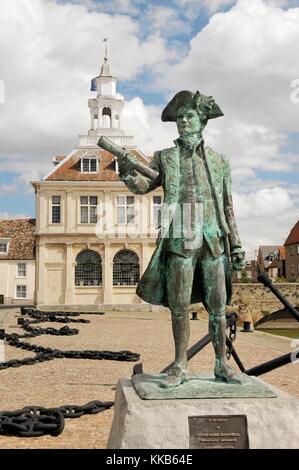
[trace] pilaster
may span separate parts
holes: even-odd
[[[106,304],[112,304],[113,282],[113,251],[109,243],[105,243],[105,248],[103,264],[103,303]]]
[[[74,287],[74,277],[73,254],[73,249],[72,242],[67,242],[65,245],[65,304],[68,305],[72,305],[73,303]]]

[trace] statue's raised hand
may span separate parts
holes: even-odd
[[[232,267],[234,271],[242,271],[245,267],[245,253],[241,247],[237,247],[232,249],[231,255]]]

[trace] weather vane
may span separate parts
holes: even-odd
[[[109,60],[108,59],[108,46],[107,48],[108,39],[110,38],[106,37],[103,39],[103,42],[105,42],[105,61]]]

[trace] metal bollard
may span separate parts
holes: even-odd
[[[0,329],[0,362],[4,362],[5,360],[5,344],[4,339],[5,331],[4,329]]]
[[[197,313],[198,312],[194,311],[192,312],[192,316],[191,320],[198,320]]]
[[[245,332],[247,332],[245,333],[251,332],[250,323],[249,321],[244,321],[243,324],[243,330],[240,331]]]

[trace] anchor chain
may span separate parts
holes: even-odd
[[[231,357],[233,348],[233,343],[236,339],[237,333],[237,320],[235,317],[235,320],[230,324],[229,329],[229,334],[227,340],[226,354],[228,361]]]
[[[81,314],[77,312],[68,313],[66,312],[56,312],[46,313],[23,307],[21,309],[22,315],[29,316],[35,319],[30,321],[26,319],[19,319],[18,323],[27,333],[22,336],[16,333],[8,334],[3,331],[0,332],[0,339],[4,339],[10,346],[26,350],[35,352],[35,356],[30,358],[16,359],[0,362],[0,370],[4,370],[12,367],[19,367],[25,365],[30,365],[59,358],[85,359],[127,361],[138,361],[140,357],[139,354],[128,351],[122,351],[116,352],[104,350],[103,351],[91,350],[76,351],[72,350],[66,351],[57,349],[47,348],[22,341],[19,339],[34,337],[42,334],[63,335],[71,335],[80,333],[77,329],[72,329],[66,326],[58,330],[54,328],[37,329],[30,326],[41,322],[54,321],[66,323],[72,322],[83,323],[90,323],[90,320],[77,319],[77,320],[66,318],[70,316],[78,316]],[[95,414],[110,408],[114,405],[114,402],[103,402],[96,400],[81,406],[75,405],[65,405],[58,408],[47,408],[36,406],[28,406],[16,411],[0,411],[0,434],[11,436],[24,437],[38,437],[44,435],[58,436],[63,431],[65,424],[65,418],[78,418],[85,414]],[[102,312],[95,312],[100,315],[105,314]]]
[[[127,350],[114,352],[115,351],[85,350],[79,351],[71,350],[67,351],[63,350],[48,348],[22,341],[19,339],[29,338],[44,334],[56,335],[75,335],[79,333],[79,329],[72,329],[67,326],[59,329],[51,328],[37,329],[29,325],[39,323],[39,318],[43,321],[55,321],[56,316],[64,317],[58,320],[74,321],[84,323],[90,323],[90,321],[81,319],[73,320],[65,317],[71,316],[77,316],[81,314],[77,312],[43,312],[24,307],[20,309],[23,315],[32,317],[36,319],[31,321],[19,318],[19,325],[28,332],[23,336],[16,333],[9,334],[5,333],[0,333],[0,339],[5,339],[10,346],[34,352],[37,354],[33,357],[18,359],[14,359],[0,363],[0,371],[13,367],[19,367],[25,365],[32,365],[40,362],[49,361],[58,358],[83,359],[100,360],[109,360],[135,362],[139,360],[140,355]],[[95,312],[98,314],[103,314],[103,312]]]
[[[12,367],[19,367],[25,365],[32,365],[40,362],[49,361],[58,358],[82,359],[103,360],[109,360],[135,362],[139,360],[140,355],[127,350],[115,352],[104,350],[103,351],[97,350],[85,350],[79,351],[71,350],[67,351],[63,350],[48,348],[24,342],[19,341],[19,337],[16,333],[10,334],[5,334],[5,333],[0,336],[7,341],[10,346],[26,350],[35,352],[36,356],[29,358],[19,359],[15,359],[3,362],[0,362],[0,371]]]
[[[47,408],[35,406],[27,406],[20,410],[12,411],[6,411],[0,412],[0,434],[22,437],[38,437],[44,435],[58,436],[64,430],[65,422],[65,418],[78,418],[85,414],[96,414],[112,407],[115,402],[103,402],[95,400],[81,406],[75,405],[67,405],[56,408]]]

